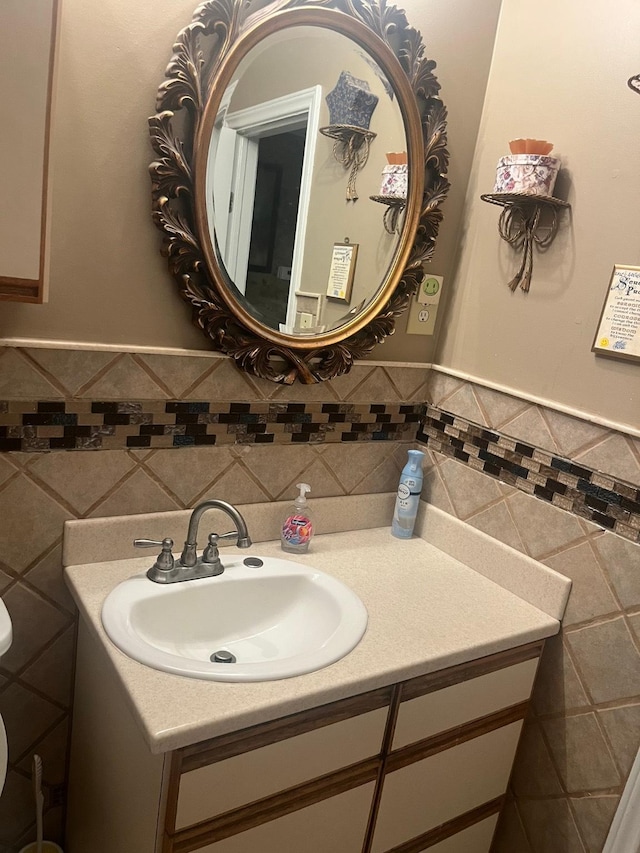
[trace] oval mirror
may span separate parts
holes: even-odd
[[[278,382],[315,382],[344,373],[388,334],[423,276],[422,265],[431,256],[441,215],[440,206],[447,192],[446,110],[437,96],[439,88],[419,34],[409,27],[402,11],[375,0],[278,0],[261,9],[240,0],[211,0],[197,9],[192,23],[180,33],[157,100],[158,114],[150,120],[152,141],[159,158],[151,165],[154,220],[164,233],[163,250],[184,297],[194,308],[194,319],[218,349],[233,356],[240,368]]]

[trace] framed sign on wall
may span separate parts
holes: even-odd
[[[592,348],[596,354],[636,361],[640,361],[640,267],[615,265],[609,284]]]

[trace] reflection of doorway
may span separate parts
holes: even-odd
[[[295,242],[305,144],[306,128],[272,135],[259,140],[257,174],[246,287],[245,294],[248,302],[262,315],[262,319],[275,329],[286,322],[291,272]]]
[[[305,238],[321,100],[321,87],[317,86],[231,113],[227,112],[215,146],[214,175],[211,196],[216,240],[224,266],[238,290],[245,295],[251,266],[250,251],[258,252],[264,240],[263,227],[255,227],[256,249],[251,249],[257,191],[267,202],[264,206],[260,200],[260,217],[272,219],[273,207],[269,210],[268,192],[257,187],[260,162],[285,165],[289,174],[292,160],[297,164],[295,168],[297,189],[296,204],[290,203],[284,210],[293,235],[293,246],[288,259],[271,266],[291,268],[290,283],[283,279],[279,280],[287,301],[285,317],[276,323],[275,328],[282,322],[290,324],[290,318],[295,317],[295,294],[300,287]],[[292,142],[302,149],[298,156],[288,155],[283,163],[282,149]],[[262,168],[260,178],[265,184],[274,179],[274,172]],[[263,251],[256,264],[267,266]],[[279,239],[274,232],[274,259]],[[285,172],[283,168],[281,199]],[[280,203],[278,213],[284,211]]]

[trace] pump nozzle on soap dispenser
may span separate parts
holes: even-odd
[[[304,553],[308,551],[313,532],[313,525],[310,517],[306,495],[311,489],[310,485],[299,482],[296,486],[300,492],[287,512],[281,531],[281,545],[283,550],[290,553]]]

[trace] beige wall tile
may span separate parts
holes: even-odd
[[[72,617],[58,609],[22,583],[17,583],[2,597],[12,619],[13,633],[13,641],[11,647],[2,657],[2,667],[11,672],[17,672],[36,655],[40,653],[62,629],[70,624]]]
[[[575,517],[556,507],[534,497],[518,492],[507,499],[509,509],[528,553],[533,557],[539,559],[582,538],[583,530]]]
[[[478,424],[485,425],[486,421],[474,392],[474,387],[470,384],[466,384],[449,396],[446,402],[446,411],[467,419]]]
[[[544,721],[543,726],[555,765],[559,772],[564,786],[569,793],[582,791],[613,788],[622,782],[593,712]]]
[[[640,704],[631,704],[613,708],[604,708],[597,711],[598,716],[606,734],[614,756],[623,778],[629,773],[637,752],[638,743],[640,743]]]
[[[491,853],[533,853],[525,834],[515,802],[510,797],[503,809],[496,831]]]
[[[262,397],[256,393],[255,386],[251,384],[251,379],[241,372],[230,359],[221,359],[211,372],[206,375],[204,379],[191,387],[187,399],[205,401],[209,400],[222,401],[247,401]]]
[[[0,842],[5,841],[7,853],[12,853],[19,848],[11,843],[23,833],[31,825],[33,818],[33,789],[29,779],[9,769],[0,801]]]
[[[542,730],[537,722],[528,721],[525,725],[519,745],[511,783],[517,796],[557,796],[562,794],[562,788],[542,734]]]
[[[0,349],[0,399],[5,400],[36,399],[47,400],[58,400],[64,397],[63,390],[53,384],[26,359],[19,351],[12,348]]]
[[[296,487],[296,482],[305,482],[310,485],[309,499],[312,503],[314,498],[344,495],[345,491],[334,474],[324,463],[323,459],[316,457],[309,466],[291,481],[287,488],[282,491],[278,500],[294,499],[299,495],[299,491]]]
[[[118,359],[118,353],[86,350],[72,350],[37,348],[29,348],[24,350],[37,363],[57,379],[59,383],[73,395],[108,365]]]
[[[457,460],[447,459],[439,468],[440,474],[444,482],[458,517],[465,519],[491,504],[501,499],[502,495],[495,480],[484,474],[470,468]]]
[[[640,606],[640,546],[608,532],[594,540],[594,547],[623,607]]]
[[[212,498],[221,499],[234,504],[257,503],[271,500],[263,487],[258,484],[242,467],[236,465],[222,475],[218,479],[201,497],[202,501]]]
[[[405,366],[393,367],[388,365],[383,369],[399,393],[400,399],[407,401],[417,400],[419,402],[424,402],[426,398],[426,389],[425,387],[429,379],[431,372],[429,367],[413,367]],[[422,389],[425,393],[421,394]]]
[[[64,783],[66,778],[66,760],[67,744],[70,733],[70,718],[67,716],[50,731],[36,744],[37,754],[42,758],[43,775],[43,785],[60,785]],[[28,755],[20,762],[19,767],[26,773],[31,775],[32,769],[32,756]]]
[[[595,617],[617,612],[619,608],[609,589],[601,569],[595,557],[590,543],[583,543],[544,560],[546,565],[573,581],[569,599],[563,620],[565,626],[589,620]]]
[[[0,486],[4,483],[11,477],[15,476],[17,472],[17,468],[10,464],[10,459],[4,456],[0,456]]]
[[[84,386],[81,392],[82,397],[100,400],[119,400],[123,401],[154,400],[164,399],[169,396],[129,354],[123,354],[113,362],[112,366],[97,379]]]
[[[10,482],[0,492],[0,516],[2,523],[0,530],[0,542],[3,559],[16,571],[21,572],[55,543],[61,539],[63,522],[74,516],[57,503],[23,474]]]
[[[295,445],[270,446],[248,445],[243,448],[240,457],[244,466],[251,472],[257,481],[261,484],[263,492],[270,498],[277,499],[293,481],[298,482],[305,476],[304,472],[317,459],[317,455],[309,444]]]
[[[583,682],[596,703],[605,702],[640,694],[640,658],[623,618],[619,617],[608,621],[566,633],[567,640],[577,663]]]
[[[422,496],[425,501],[450,514],[455,516],[455,512],[450,498],[440,474],[440,465],[437,468],[433,469],[426,474],[423,481],[423,489]]]
[[[138,470],[103,501],[98,504],[90,513],[90,517],[97,517],[168,511],[182,508],[177,501],[172,498],[142,470]],[[144,534],[142,530],[139,535],[144,538]]]
[[[353,366],[349,372],[334,378],[327,383],[323,383],[323,387],[327,388],[336,399],[344,401],[350,399],[351,395],[357,388],[375,370],[375,366],[364,363],[360,363]]]
[[[399,477],[403,464],[392,454],[386,456],[383,460],[352,489],[350,493],[355,494],[380,493],[385,492],[396,491],[398,486]]]
[[[586,853],[575,824],[573,816],[566,799],[550,799],[538,800],[524,799],[519,802],[519,810],[530,842],[535,853]]]
[[[617,432],[607,437],[604,441],[592,448],[576,456],[576,461],[594,469],[631,483],[640,484],[640,465],[635,454],[632,449],[630,440]]]
[[[396,402],[402,399],[396,388],[390,380],[384,369],[380,367],[376,367],[369,374],[360,385],[349,392],[347,399],[352,402]]]
[[[432,371],[429,386],[429,401],[437,406],[442,406],[445,402],[453,393],[464,385],[464,381],[452,376],[436,371]]]
[[[324,449],[322,455],[324,462],[328,465],[344,488],[346,493],[352,493],[388,456],[394,452],[394,448],[384,446],[387,442],[368,441],[366,442],[347,442],[333,445]],[[397,481],[392,487],[394,491],[397,487]]]
[[[209,357],[163,355],[153,354],[142,354],[138,357],[166,388],[172,397],[179,398],[189,391],[191,387],[203,379],[205,374],[217,367],[221,357],[213,354]]]
[[[530,406],[521,414],[501,426],[501,430],[507,434],[519,440],[551,452],[557,452],[557,446],[541,413],[537,406]]]
[[[487,425],[494,428],[498,428],[505,422],[511,420],[528,409],[531,404],[516,397],[511,396],[498,391],[480,386],[474,386],[475,394],[484,413]]]
[[[572,808],[575,814],[578,826],[585,841],[588,853],[600,853],[603,849],[609,829],[612,820],[619,801],[619,796],[589,796],[571,799]]]
[[[52,489],[72,507],[81,516],[101,498],[105,496],[135,465],[124,449],[100,452],[52,453],[38,454],[38,458],[30,467],[30,473],[36,476]]]
[[[589,704],[589,700],[583,688],[570,656],[564,644],[562,634],[547,639],[539,667],[533,695],[533,707],[536,713],[541,715],[552,714],[563,714],[574,709],[583,708]]]
[[[75,624],[71,624],[20,676],[22,681],[41,692],[54,701],[69,709],[72,704],[74,663],[75,649]]]
[[[559,451],[563,456],[570,456],[586,445],[590,445],[605,435],[607,431],[604,427],[545,407],[543,411],[544,418],[549,426]]]
[[[520,536],[504,501],[467,518],[467,523],[511,547],[521,551],[525,550]]]
[[[77,611],[76,606],[63,579],[62,552],[61,544],[58,543],[30,568],[24,575],[26,580],[46,597],[65,609],[69,613],[75,615]]]
[[[212,447],[205,446],[200,447],[159,450],[143,462],[179,500],[184,507],[190,507],[201,493],[209,488],[222,473],[233,464],[234,459],[228,447]]]
[[[45,699],[26,689],[18,683],[14,682],[8,686],[2,695],[3,704],[2,714],[6,729],[10,755],[12,762],[18,762],[25,752],[31,748],[47,729],[66,716],[60,709]]]

